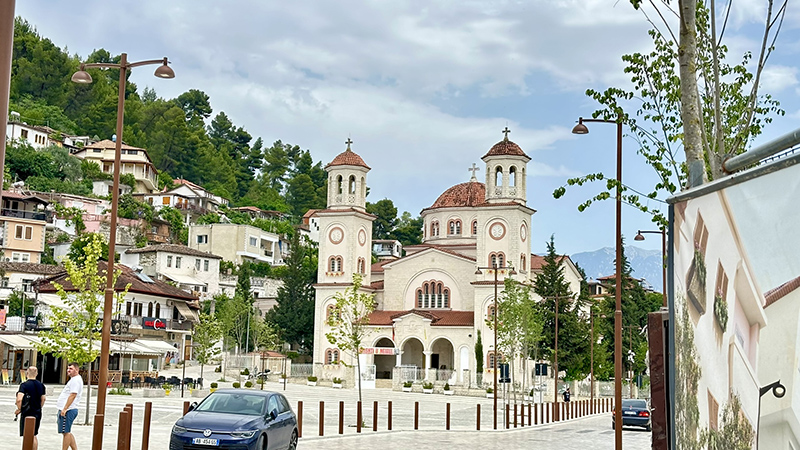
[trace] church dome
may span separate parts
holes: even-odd
[[[351,150],[350,150],[348,145],[348,149],[336,156],[326,167],[339,166],[343,166],[347,165],[352,166],[359,166],[371,169],[363,160],[360,156]]]
[[[530,159],[524,152],[519,145],[505,138],[493,146],[486,155],[482,156],[485,158],[491,156],[522,156]]]
[[[485,203],[485,184],[475,181],[458,184],[448,189],[442,194],[438,198],[430,208],[431,209],[447,207],[472,207]]]

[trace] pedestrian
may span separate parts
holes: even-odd
[[[571,395],[569,386],[568,388],[567,386],[563,394],[563,401],[566,402],[570,402],[570,397]]]
[[[25,418],[30,417],[35,417],[35,424],[33,446],[33,450],[38,450],[38,433],[42,415],[42,408],[46,400],[46,388],[41,382],[37,380],[38,370],[34,365],[26,369],[27,381],[21,384],[17,393],[16,400],[17,409],[15,413],[19,416],[20,426],[20,436],[24,436]]]
[[[72,425],[78,414],[78,410],[83,386],[83,381],[79,373],[78,363],[70,362],[67,368],[67,373],[70,378],[58,398],[56,406],[58,411],[57,413],[58,433],[62,435],[62,450],[72,449],[77,450],[77,444],[74,436],[71,432]]]

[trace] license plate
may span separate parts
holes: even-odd
[[[635,416],[637,413],[634,411],[624,411],[623,413],[624,415],[628,415]]]
[[[202,438],[194,438],[192,441],[193,444],[202,445],[217,446],[220,444],[219,443],[218,439]]]

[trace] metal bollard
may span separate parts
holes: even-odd
[[[127,427],[127,442],[125,450],[131,450],[132,440],[132,431],[133,425],[132,427],[133,415],[133,404],[126,404],[126,408],[129,414],[127,418],[128,422]]]
[[[514,428],[517,428],[518,410],[518,406],[515,402],[514,407],[514,417],[513,424]]]
[[[521,425],[519,426],[524,427],[525,425],[525,405],[524,403],[520,406],[521,414]]]
[[[184,401],[183,404],[183,413],[184,417],[188,412],[189,410],[190,402],[188,401]]]
[[[94,418],[93,433],[92,448],[100,449],[102,447],[103,429],[104,414],[95,414]]]
[[[451,408],[451,404],[448,402],[446,405],[446,430],[450,431],[450,420]]]
[[[550,406],[544,406],[549,404],[542,404],[542,408],[546,411],[546,420],[542,423],[550,423]]]
[[[388,401],[388,417],[387,415],[388,423],[388,430],[391,431],[392,429],[392,401]]]
[[[124,450],[128,448],[128,444],[127,440],[128,432],[127,428],[128,426],[128,420],[129,412],[125,409],[119,413],[119,421],[117,449],[120,450]]]
[[[24,429],[23,437],[22,450],[33,450],[33,446],[35,437],[35,433],[36,417],[29,416],[24,418],[24,422],[23,431]]]
[[[324,401],[320,401],[319,404],[319,436],[324,436]]]
[[[419,426],[419,401],[415,402],[415,406],[414,411],[415,409],[414,416],[414,430],[418,430]]]
[[[363,418],[362,415],[362,402],[358,400],[357,405],[357,420],[356,429],[357,433],[361,433],[362,423]]]
[[[298,400],[297,413],[298,438],[302,438],[303,422],[303,402]]]
[[[378,402],[374,400],[373,409],[373,431],[377,432],[378,422]]]
[[[507,403],[506,402],[505,409],[505,429],[509,429],[510,427],[510,415],[509,417],[510,411],[510,405]]]
[[[145,402],[145,407],[143,429],[141,450],[149,450],[149,445],[150,429],[152,413],[152,402]]]
[[[476,430],[479,431],[480,431],[481,416],[481,405],[479,404],[477,404],[477,411]]]
[[[344,426],[344,402],[340,400],[339,405],[339,435],[343,434]]]

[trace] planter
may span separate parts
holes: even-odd
[[[724,334],[727,327],[728,319],[728,304],[721,296],[717,295],[714,300],[714,316],[719,327]]]
[[[286,384],[287,380],[286,378],[280,378],[279,381],[279,383],[284,384]]]
[[[412,387],[402,387],[402,392],[412,392]]]
[[[151,398],[164,397],[166,392],[162,389],[148,388],[144,388],[143,391],[143,397],[147,398]]]
[[[526,395],[524,395],[523,398],[524,401],[527,402],[532,402],[534,401],[534,397]]]
[[[487,399],[494,399],[494,394],[492,393],[487,393],[486,396]]]
[[[332,386],[334,389],[340,389],[342,388],[342,384],[340,383],[333,383]]]
[[[211,388],[209,389],[211,393],[215,392],[217,389],[218,388]]]
[[[450,396],[454,394],[454,391],[452,390],[445,390],[444,389],[443,394],[447,396],[450,395]]]
[[[426,394],[431,394],[433,393],[433,389],[423,389],[423,393]]]
[[[316,386],[317,384],[317,382],[315,381],[307,381],[307,386]]]
[[[200,389],[196,389],[191,392],[191,397],[198,398],[204,398],[209,394],[209,390]]]
[[[164,391],[165,395],[168,396],[170,395],[171,390],[167,389],[165,390]]]

